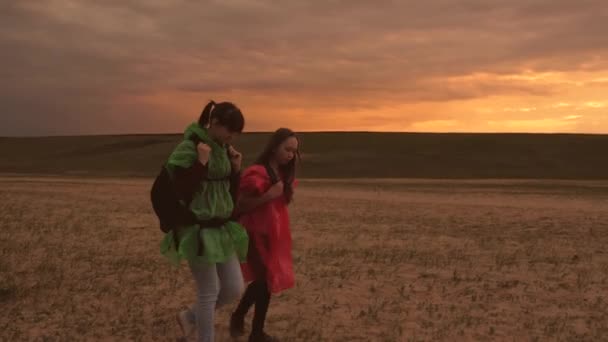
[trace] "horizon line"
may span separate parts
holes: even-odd
[[[350,131],[330,130],[302,130],[295,133],[322,134],[398,134],[443,135],[447,134],[460,135],[596,135],[600,136],[604,135],[608,135],[608,133],[560,132],[520,132],[516,131],[510,132],[494,132],[490,131],[484,132],[468,132],[464,131],[460,132],[438,132],[431,131],[427,132],[405,131],[377,131],[355,130]],[[24,136],[0,136],[0,139],[21,138],[56,138],[79,137],[105,137],[134,136],[159,136],[180,135],[184,132],[178,132],[162,133],[158,132],[156,133],[106,133],[96,134],[92,133],[78,134],[37,135]],[[260,130],[243,132],[242,134],[271,134],[275,131]]]

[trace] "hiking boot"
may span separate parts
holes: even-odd
[[[181,330],[184,337],[188,340],[193,340],[196,336],[196,323],[192,316],[192,314],[189,309],[184,309],[179,312],[176,317],[179,326]]]
[[[248,341],[251,342],[279,342],[279,340],[263,332],[264,333],[258,334],[254,334],[252,333],[249,337]]]
[[[244,317],[242,317],[238,316],[233,313],[231,316],[230,320],[230,324],[229,328],[231,337],[235,338],[243,336],[245,334],[244,321]]]

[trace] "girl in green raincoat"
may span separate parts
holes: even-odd
[[[170,156],[166,166],[173,180],[174,188],[180,199],[186,203],[196,219],[197,223],[180,227],[166,234],[161,244],[161,253],[177,265],[182,260],[187,260],[196,284],[197,302],[190,308],[177,313],[178,322],[186,337],[191,337],[198,329],[198,341],[206,341],[210,342],[214,340],[214,312],[216,308],[239,298],[245,287],[239,263],[246,260],[248,244],[248,238],[245,229],[232,218],[240,174],[242,155],[229,145],[233,138],[242,132],[244,125],[244,119],[240,110],[233,104],[228,102],[216,103],[211,101],[204,109],[197,123],[191,124],[184,133],[184,140],[178,145]]]

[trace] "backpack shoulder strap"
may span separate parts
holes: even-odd
[[[279,182],[279,179],[273,168],[267,163],[265,163],[264,166],[269,177],[271,181],[271,185],[273,185]]]
[[[194,134],[192,135],[187,139],[193,142],[195,146],[196,149],[196,147],[201,140],[196,134]]]

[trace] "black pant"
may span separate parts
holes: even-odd
[[[248,286],[234,314],[237,318],[244,318],[251,306],[255,304],[255,310],[252,325],[252,335],[261,334],[264,330],[264,325],[269,305],[271,295],[266,282],[257,280]]]

